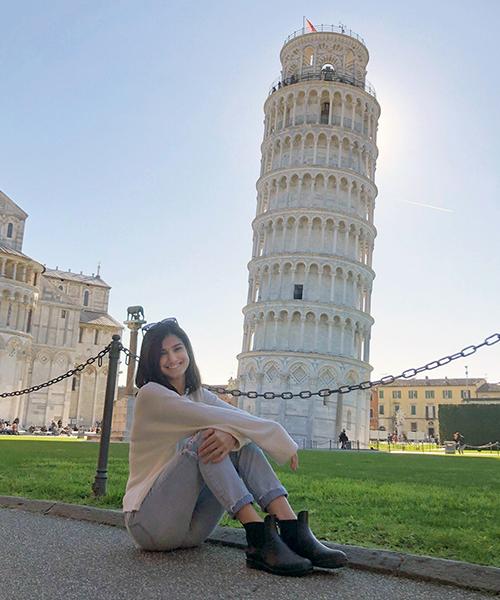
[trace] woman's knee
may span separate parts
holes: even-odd
[[[263,452],[259,446],[253,442],[249,442],[249,443],[244,445],[240,450],[240,454],[246,455],[244,454],[254,455],[256,454],[264,456]]]

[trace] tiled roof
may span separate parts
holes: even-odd
[[[95,311],[86,310],[82,310],[80,316],[80,323],[86,324],[106,326],[111,327],[118,328],[122,328],[121,324],[106,313],[99,312]]]
[[[428,386],[439,386],[443,387],[450,386],[469,386],[482,384],[486,383],[484,378],[450,378],[436,379],[427,378],[423,379],[418,379],[396,380],[395,382],[377,387],[405,387]]]
[[[70,271],[64,271],[57,269],[46,269],[44,276],[73,281],[106,288],[110,290],[110,286],[99,277],[101,276],[92,276],[86,275],[82,273],[78,274]]]
[[[13,249],[9,247],[2,244],[0,244],[0,253],[8,254],[22,258],[32,260],[31,258],[19,251]]]
[[[480,386],[477,390],[477,392],[498,392],[500,395],[500,384],[488,383],[484,383],[484,384]]]
[[[0,211],[4,214],[15,214],[19,216],[24,219],[28,218],[28,214],[15,203],[12,199],[7,196],[4,192],[0,191]]]

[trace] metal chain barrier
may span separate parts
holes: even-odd
[[[48,387],[74,375],[84,370],[87,366],[92,364],[97,361],[99,367],[102,366],[103,357],[110,351],[111,344],[109,344],[104,348],[94,357],[87,359],[85,363],[83,363],[63,374],[46,382],[21,390],[14,391],[12,392],[0,393],[0,398],[3,398],[23,395]]]
[[[288,391],[279,393],[269,392],[244,391],[237,389],[230,389],[220,386],[206,386],[211,391],[221,394],[226,394],[236,397],[245,396],[251,399],[259,398],[270,399],[280,398],[285,400],[294,398],[307,399],[316,396],[324,399],[336,393],[343,394],[358,390],[367,390],[380,385],[388,385],[399,379],[409,379],[422,372],[432,370],[445,365],[457,359],[470,356],[483,346],[492,346],[500,341],[500,333],[496,333],[489,336],[480,344],[467,346],[454,354],[431,361],[420,367],[407,369],[400,374],[395,376],[391,375],[385,376],[378,380],[373,381],[367,380],[358,384],[344,385],[334,389],[324,388],[314,392],[307,390],[295,393]],[[10,392],[0,393],[0,398],[24,395],[48,387],[74,375],[97,361],[98,366],[102,366],[103,357],[110,351],[111,344],[109,344],[94,357],[89,358],[86,362],[81,364],[62,375],[43,383],[21,390]],[[139,357],[121,344],[120,349],[125,355],[125,364],[129,364],[130,360],[138,361]]]
[[[348,385],[344,385],[334,389],[326,388],[313,392],[307,390],[296,393],[288,392],[277,393],[273,392],[265,392],[259,393],[255,391],[250,391],[246,392],[238,389],[230,389],[220,386],[206,386],[209,390],[219,394],[227,394],[236,397],[245,396],[251,399],[257,398],[272,399],[280,398],[285,400],[295,398],[308,399],[314,396],[318,396],[324,399],[335,393],[344,394],[358,390],[367,390],[380,385],[388,385],[399,379],[409,379],[420,373],[438,368],[460,358],[464,358],[472,355],[479,349],[485,346],[492,346],[500,341],[500,333],[496,333],[489,336],[480,344],[467,346],[454,354],[431,361],[420,367],[407,369],[400,374],[395,376],[391,375],[385,376],[378,380],[372,381],[364,381],[358,384]],[[131,359],[139,360],[138,356],[132,353],[126,348],[122,346],[122,350],[126,356],[126,365]]]

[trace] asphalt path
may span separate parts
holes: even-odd
[[[386,600],[391,597],[400,600],[468,600],[491,599],[491,595],[443,585],[351,569],[336,571],[317,570],[311,575],[302,578],[280,577],[246,568],[244,551],[234,548],[205,544],[199,548],[165,553],[148,553],[136,549],[124,529],[11,509],[0,509],[0,599],[33,600],[69,600],[101,598],[107,600],[179,600],[254,599],[290,600],[299,599]]]

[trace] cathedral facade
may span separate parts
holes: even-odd
[[[108,307],[110,287],[98,274],[90,276],[57,269],[48,269],[22,252],[25,222],[28,215],[7,196],[0,191],[0,393],[28,388],[63,374],[97,353],[110,342],[113,334],[121,334],[122,326],[108,314]],[[33,425],[47,425],[53,420],[88,427],[101,420],[102,416],[107,373],[107,359],[101,368],[95,362],[76,375],[53,385],[28,394],[0,399],[0,418],[7,420],[20,419],[21,429]]]

